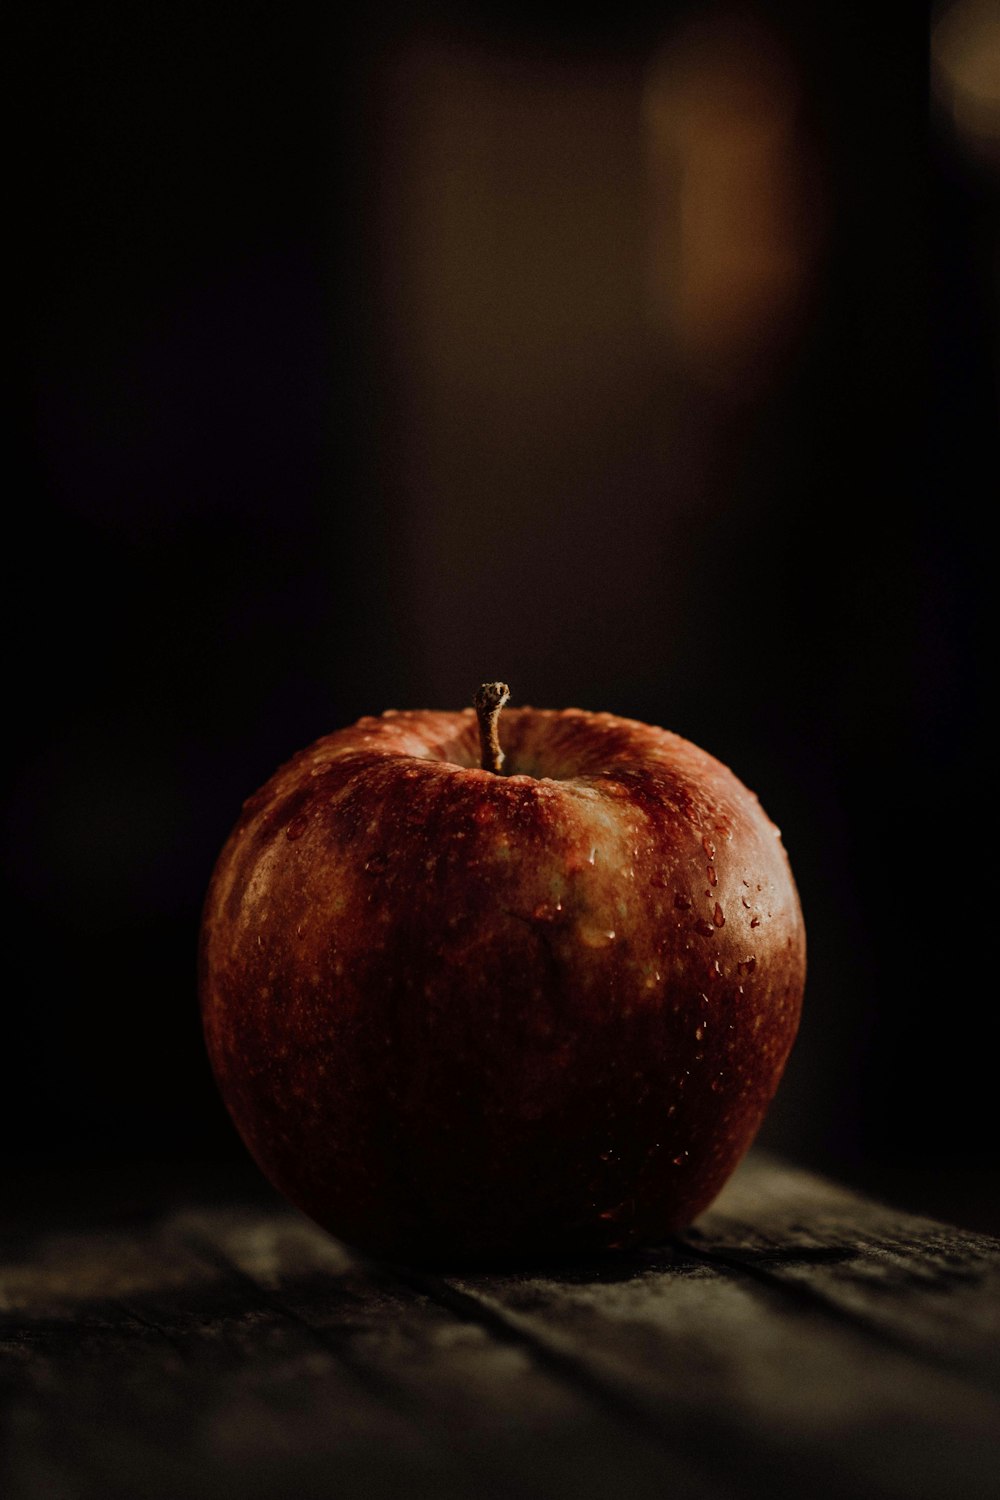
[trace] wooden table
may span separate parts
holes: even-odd
[[[306,1500],[310,1497],[543,1500],[718,1500],[722,1497],[953,1497],[969,1500],[1000,1494],[1000,1242],[902,1214],[767,1158],[752,1156],[697,1227],[655,1250],[532,1272],[430,1273],[364,1262],[249,1179],[224,1187],[167,1179],[137,1188],[113,1179],[66,1194],[42,1193],[4,1242],[0,1275],[6,1500]]]

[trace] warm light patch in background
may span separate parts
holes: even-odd
[[[723,10],[665,36],[661,47],[552,51],[494,38],[413,37],[381,73],[381,157],[377,179],[386,387],[391,393],[392,482],[404,522],[394,540],[416,634],[409,642],[432,700],[452,707],[485,672],[524,685],[538,701],[621,702],[655,638],[659,672],[681,671],[685,635],[705,607],[686,593],[715,531],[723,549],[738,528],[721,522],[741,482],[738,425],[768,398],[808,316],[810,282],[821,236],[815,163],[801,113],[798,69],[771,31]]]
[[[746,385],[772,368],[801,323],[805,293],[821,237],[822,199],[814,157],[801,120],[800,86],[795,64],[783,46],[761,23],[743,14],[720,10],[689,23],[666,40],[649,71],[644,110],[648,133],[651,223],[648,291],[654,320],[686,366],[710,384],[751,395]]]
[[[932,34],[932,69],[935,91],[948,107],[965,145],[1000,167],[1000,4],[995,0],[958,0],[939,14]]]

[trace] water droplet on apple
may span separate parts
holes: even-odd
[[[309,819],[306,815],[301,814],[290,822],[286,829],[286,839],[289,841],[294,841],[300,838],[307,828]]]
[[[614,929],[609,928],[586,922],[581,924],[578,928],[580,939],[586,946],[597,949],[607,947],[615,940],[616,934]]]
[[[724,1088],[724,1082],[723,1075],[719,1074],[710,1081],[710,1088],[712,1092],[717,1094],[722,1092]]]
[[[532,920],[539,922],[549,922],[554,921],[563,909],[561,902],[552,903],[544,902],[536,906],[531,915]]]
[[[703,936],[710,937],[714,935],[714,928],[712,924],[705,919],[698,919],[694,924],[694,930]]]
[[[296,925],[296,935],[299,939],[303,939],[305,937],[308,930],[305,924],[300,923]]]
[[[715,927],[720,928],[725,925],[725,916],[720,904],[716,901],[713,916],[713,920]]]
[[[692,905],[691,899],[684,892],[676,892],[674,898],[674,907],[680,910],[689,910]]]
[[[703,1040],[705,1033],[705,1026],[703,1022],[697,1026],[695,1030],[695,1038],[699,1041]]]
[[[740,962],[738,966],[739,970],[742,974],[748,975],[752,973],[756,966],[756,959],[753,955]]]
[[[760,917],[754,916],[749,924],[752,929],[759,927],[760,923]]]
[[[706,834],[702,839],[702,846],[707,857],[710,862],[715,860],[716,855],[716,847],[712,840]]]
[[[710,886],[713,887],[717,886],[718,878],[715,866],[710,863],[707,867],[707,876]]]
[[[389,864],[388,857],[384,852],[377,851],[365,862],[364,869],[367,874],[376,875],[383,873]]]
[[[688,1158],[689,1153],[686,1149],[672,1159],[672,1164],[679,1167],[683,1165]]]

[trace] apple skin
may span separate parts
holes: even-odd
[[[206,899],[200,945],[200,990],[207,1047],[223,1100],[252,1155],[274,1186],[327,1230],[363,1251],[415,1263],[527,1261],[655,1242],[691,1221],[712,1201],[752,1142],[780,1079],[797,1030],[805,976],[805,931],[797,892],[779,834],[752,793],[719,761],[672,732],[607,714],[514,708],[499,720],[507,775],[481,769],[474,712],[393,711],[321,738],[286,763],[247,804],[217,863]]]

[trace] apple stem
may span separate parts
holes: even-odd
[[[505,757],[499,742],[498,727],[500,712],[510,695],[507,684],[500,682],[482,683],[475,694],[474,704],[478,719],[481,748],[481,768],[499,775]]]

